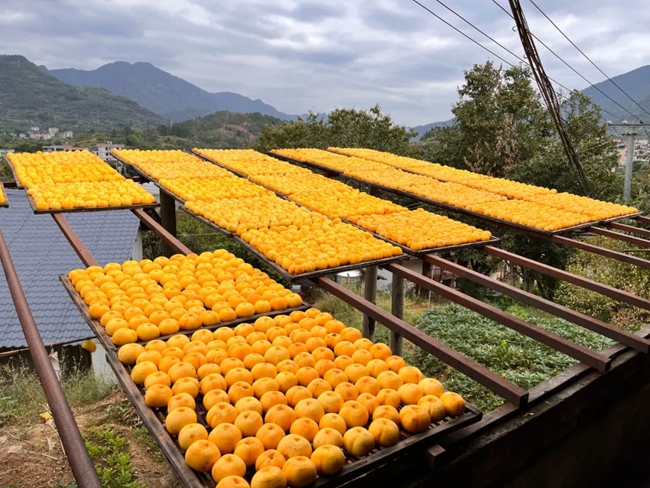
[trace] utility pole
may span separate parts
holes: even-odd
[[[619,126],[628,130],[621,135],[628,137],[627,143],[625,172],[623,196],[625,202],[628,203],[631,195],[631,185],[633,172],[634,156],[634,147],[635,137],[638,135],[636,131],[637,127],[645,127],[650,125],[650,124],[644,124],[641,120],[637,123],[628,123],[624,121],[620,124],[614,124],[608,123],[608,126],[615,128]]]

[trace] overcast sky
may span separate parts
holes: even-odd
[[[93,69],[112,61],[147,61],[209,91],[234,91],[253,98],[260,98],[284,112],[328,111],[337,107],[366,108],[379,102],[401,124],[416,125],[450,118],[450,108],[466,69],[493,57],[408,0],[22,0],[0,0],[0,53],[22,55],[49,68]],[[642,0],[628,0],[624,6],[610,0],[537,0],[537,4],[609,75],[619,74],[650,63],[649,40],[650,11]],[[522,51],[511,19],[489,0],[445,0],[449,6],[521,56]],[[526,0],[521,1],[533,32],[594,83],[603,79]],[[540,52],[549,75],[569,87],[584,88],[585,83],[540,46]],[[421,0],[425,5],[508,60],[515,60],[433,0]]]

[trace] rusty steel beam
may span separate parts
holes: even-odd
[[[618,222],[606,223],[605,226],[614,229],[624,231],[630,233],[639,235],[650,238],[650,230],[639,227],[629,226],[631,225],[622,224]]]
[[[403,337],[457,370],[463,373],[514,405],[519,406],[524,405],[527,401],[528,393],[512,383],[440,342],[434,339],[415,327],[396,317],[344,287],[328,278],[319,278],[314,280],[318,286],[344,301]]]
[[[650,217],[648,217],[640,215],[635,219],[643,223],[650,224]]]
[[[79,487],[98,488],[102,486],[73,415],[57,376],[53,368],[33,316],[31,312],[4,238],[0,232],[0,259],[21,326],[33,360],[34,365],[50,408],[69,463],[76,481]]]
[[[391,273],[396,273],[413,282],[443,297],[484,316],[569,356],[592,367],[600,372],[608,371],[611,361],[609,358],[577,344],[558,335],[554,334],[507,313],[499,309],[428,278],[422,276],[402,266],[391,264],[386,267]]]
[[[640,258],[615,251],[590,244],[561,236],[555,235],[550,237],[551,242],[558,244],[579,249],[623,262],[629,263],[642,268],[650,269],[650,261]]]
[[[613,287],[565,271],[518,255],[492,246],[485,246],[480,249],[488,254],[533,270],[552,277],[590,290],[606,296],[615,300],[624,302],[638,307],[650,311],[650,300],[643,298]]]
[[[648,240],[626,234],[624,234],[606,229],[595,227],[590,228],[590,232],[599,235],[617,240],[627,242],[631,244],[636,245],[641,247],[650,248],[650,241]]]
[[[52,213],[52,217],[68,241],[71,245],[82,262],[87,267],[97,265],[99,264],[88,250],[67,221],[63,213]]]
[[[614,327],[602,321],[560,305],[548,300],[469,269],[447,260],[434,255],[426,255],[425,259],[435,265],[448,270],[456,275],[470,280],[481,285],[509,296],[522,302],[610,338],[641,352],[646,353],[650,352],[650,341],[628,332]]]
[[[173,236],[176,237],[177,233],[177,226],[176,203],[175,199],[166,192],[164,191],[160,191],[160,211],[162,227]],[[167,257],[171,257],[175,252],[174,247],[166,241],[163,241],[163,252]]]
[[[142,209],[133,209],[132,211],[149,229],[157,234],[169,248],[180,254],[191,254],[193,251],[183,244],[160,224],[156,221]]]

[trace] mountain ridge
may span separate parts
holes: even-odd
[[[236,113],[259,113],[286,120],[295,120],[296,116],[284,113],[259,99],[253,99],[234,92],[223,92],[211,93],[183,79],[161,69],[148,62],[129,63],[124,61],[117,61],[100,66],[94,70],[82,70],[70,68],[48,70],[49,74],[61,81],[74,86],[85,86],[103,88],[132,100],[144,107],[161,116],[174,121],[183,121],[221,111],[228,111]]]
[[[152,128],[165,122],[164,118],[140,106],[136,102],[101,88],[70,86],[60,81],[21,55],[0,55],[0,127],[24,131],[33,126],[46,127],[58,127],[62,130],[84,131],[93,130],[106,130],[128,126],[135,128]]]

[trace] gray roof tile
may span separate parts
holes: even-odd
[[[9,208],[0,209],[0,228],[8,245],[29,304],[45,344],[53,344],[88,337],[93,334],[78,312],[57,277],[83,265],[51,217],[45,214],[37,215],[33,214],[24,192],[20,190],[6,190]],[[131,259],[139,221],[130,211],[108,211],[104,212],[70,213],[65,216],[67,220],[95,258],[101,265],[111,262],[121,262]],[[25,347],[26,343],[8,288],[3,271],[0,266],[0,349]]]

